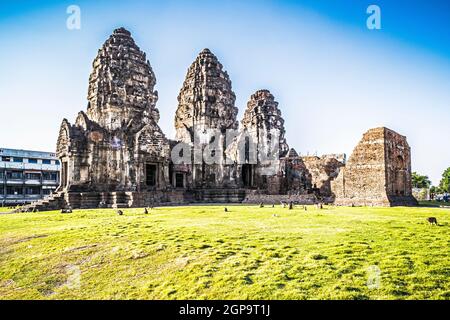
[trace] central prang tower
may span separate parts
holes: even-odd
[[[178,98],[178,106],[175,117],[176,140],[181,141],[193,147],[194,143],[197,151],[196,155],[202,157],[202,153],[212,158],[218,155],[222,155],[221,160],[213,163],[207,163],[202,159],[195,161],[192,174],[192,184],[196,187],[212,187],[234,185],[234,177],[233,167],[225,165],[226,135],[226,129],[232,129],[237,130],[238,126],[237,116],[238,110],[235,106],[235,94],[232,90],[231,82],[227,73],[215,55],[208,49],[203,49],[188,70],[187,74]],[[210,141],[215,141],[216,148],[212,155],[203,150]]]

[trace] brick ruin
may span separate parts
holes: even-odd
[[[411,151],[409,146],[405,137],[389,129],[382,127],[369,130],[364,134],[362,139],[356,147],[344,168],[341,169],[338,176],[332,183],[332,189],[335,197],[335,201],[337,205],[376,206],[416,205],[417,201],[412,195],[411,168]]]
[[[294,149],[289,149],[285,136],[284,120],[274,96],[267,90],[258,90],[250,98],[240,124],[237,119],[238,109],[235,105],[236,98],[229,76],[215,55],[205,48],[190,66],[178,97],[178,106],[175,116],[176,137],[172,140],[167,138],[158,125],[159,112],[156,106],[158,94],[155,89],[156,77],[144,52],[140,50],[127,30],[120,28],[115,30],[98,52],[89,81],[87,110],[78,114],[74,124],[64,119],[61,125],[57,143],[57,154],[61,161],[61,185],[56,193],[49,198],[33,204],[31,208],[52,209],[68,206],[75,208],[106,207],[133,207],[162,204],[206,202],[265,202],[294,201],[300,203],[334,202],[345,205],[380,205],[415,204],[411,194],[411,176],[410,149],[404,137],[386,128],[374,129],[367,132],[347,163],[344,155],[299,156]]]

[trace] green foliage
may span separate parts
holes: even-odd
[[[430,193],[438,194],[443,193],[443,190],[438,186],[432,186],[430,189]]]
[[[290,209],[252,206],[227,206],[228,212],[221,206],[197,206],[155,208],[145,215],[143,209],[123,209],[125,215],[119,216],[111,209],[76,210],[71,214],[49,212],[0,215],[0,299],[450,299],[450,270],[448,246],[450,240],[449,209],[417,207],[413,208],[356,208],[326,206],[321,210],[310,205],[306,212],[299,206]],[[430,226],[425,220],[431,216],[438,218],[439,226]]]
[[[450,167],[443,172],[441,181],[439,186],[442,191],[446,192],[450,192]]]
[[[412,175],[412,184],[413,188],[424,188],[426,189],[430,187],[431,183],[428,176],[424,175],[421,175],[415,172],[413,172]]]

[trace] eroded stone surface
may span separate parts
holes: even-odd
[[[321,157],[313,156],[306,157],[302,157],[303,163],[305,164],[308,180],[311,184],[312,188],[318,191],[320,195],[327,197],[333,196],[331,188],[331,181],[335,179],[338,175],[341,169],[341,168],[345,166],[345,155],[341,154],[342,155],[325,155]]]
[[[265,145],[270,145],[273,139],[277,139],[277,144],[279,157],[285,156],[289,150],[289,147],[286,141],[285,136],[284,120],[281,115],[281,111],[278,107],[278,102],[276,102],[273,95],[267,90],[259,90],[252,95],[248,103],[241,123],[242,125],[242,129],[247,131],[259,148],[269,148]]]
[[[158,99],[158,93],[154,89],[156,78],[145,53],[136,45],[129,31],[121,28],[115,30],[99,51],[93,63],[93,70],[90,75],[89,81],[87,114],[90,119],[105,128],[114,129],[120,128],[128,124],[131,119],[145,115],[144,121],[150,118],[157,122],[159,121],[159,112],[156,108],[156,103]]]
[[[216,129],[220,130],[233,129],[237,129],[238,123],[236,119],[238,110],[235,106],[235,94],[232,90],[231,82],[227,73],[215,55],[208,49],[203,49],[189,68],[182,88],[178,97],[178,106],[175,117],[176,139],[188,143],[194,142],[194,131],[203,132],[209,129]]]

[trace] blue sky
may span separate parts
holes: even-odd
[[[116,27],[123,26],[130,30],[140,48],[146,52],[157,77],[158,107],[161,113],[160,125],[170,139],[174,137],[173,119],[177,104],[177,97],[188,67],[203,48],[208,47],[216,54],[230,75],[237,98],[240,119],[250,95],[258,89],[267,88],[275,95],[285,120],[288,144],[302,154],[351,153],[364,132],[371,127],[386,126],[408,137],[412,150],[412,169],[430,176],[437,184],[443,170],[450,166],[450,150],[448,143],[450,132],[450,2],[437,0],[419,1],[365,1],[361,0],[347,1],[203,1],[0,1],[0,94],[1,102],[0,146],[5,147],[54,151],[60,122],[64,117],[73,122],[78,110],[85,110],[89,72],[98,49]],[[368,30],[366,26],[366,9],[371,3],[381,7],[382,30]],[[66,8],[73,3],[81,8],[81,30],[66,29]]]

